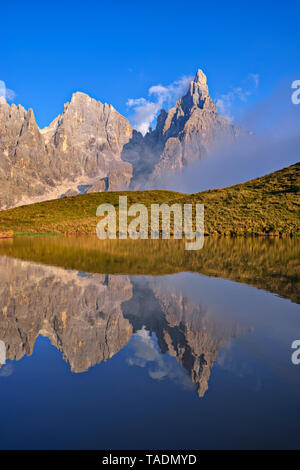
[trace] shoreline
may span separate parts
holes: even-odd
[[[203,234],[205,237],[226,238],[288,238],[299,238],[299,234],[287,233],[263,233],[257,232],[249,233],[245,232],[235,233],[209,233],[207,232]],[[20,237],[27,237],[68,236],[74,237],[79,236],[93,236],[97,237],[96,231],[94,232],[81,232],[72,231],[70,232],[28,232],[4,233],[0,233],[0,239],[12,239]],[[170,240],[184,241],[185,239],[183,236],[182,239],[175,239],[171,236]],[[146,241],[151,240],[151,236],[149,238],[141,241]],[[118,240],[122,241],[123,239],[118,238],[111,241]],[[165,241],[164,239],[160,238],[157,240]],[[130,236],[128,238],[124,240],[130,240]],[[109,238],[106,240],[110,240]]]

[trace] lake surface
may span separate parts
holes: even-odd
[[[0,369],[1,449],[221,449],[300,448],[300,366],[292,363],[292,342],[300,338],[300,241],[288,239],[205,239],[204,248],[198,252],[186,252],[181,241],[101,241],[92,236],[78,237],[23,237],[0,241],[0,355],[3,363]]]

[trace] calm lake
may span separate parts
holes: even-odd
[[[70,237],[55,236],[51,237],[21,237],[0,241],[0,372],[1,449],[219,449],[300,448],[300,366],[292,362],[292,342],[300,339],[300,240],[284,239],[205,239],[204,248],[198,252],[185,251],[182,241],[101,241],[93,236]]]

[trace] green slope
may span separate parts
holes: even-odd
[[[300,162],[289,167],[259,178],[227,188],[211,190],[195,194],[185,194],[168,191],[126,191],[89,194],[37,203],[0,212],[0,234],[49,233],[94,233],[99,219],[95,216],[98,205],[108,202],[117,206],[119,195],[128,195],[128,205],[138,202],[143,203],[148,206],[152,203],[172,203],[176,202],[185,203],[205,203],[205,232],[209,234],[238,235],[248,234],[267,235],[300,235]]]

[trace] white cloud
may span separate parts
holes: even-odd
[[[12,89],[6,88],[6,99],[9,101],[14,101],[15,97],[16,97],[16,93]]]
[[[192,77],[185,76],[180,79],[166,86],[160,85],[162,84],[155,85],[149,88],[148,93],[149,99],[144,98],[130,99],[127,101],[127,105],[133,108],[134,112],[132,118],[133,126],[144,135],[148,130],[151,124],[155,119],[160,110],[165,104],[169,107],[171,105],[177,100],[186,92],[188,85],[192,79]]]
[[[0,377],[5,377],[9,376],[13,374],[13,368],[12,364],[5,364],[7,365],[3,365],[0,370]]]
[[[227,118],[231,123],[234,119],[232,112],[232,107],[237,101],[246,102],[249,96],[253,94],[257,88],[259,84],[259,74],[250,74],[245,82],[244,87],[237,87],[232,90],[226,94],[222,94],[216,101],[217,107],[219,112],[226,118]]]
[[[15,97],[16,97],[16,93],[12,90],[8,88],[7,89],[5,82],[2,80],[0,80],[0,98],[3,97],[8,101],[14,101]]]
[[[1,80],[0,81],[0,97],[4,97],[3,96],[5,97],[6,93],[6,89],[5,82]]]

